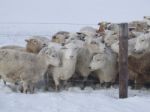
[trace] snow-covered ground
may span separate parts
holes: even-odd
[[[0,112],[149,112],[150,108],[149,103],[150,105],[150,90],[143,89],[141,90],[133,90],[129,89],[129,98],[127,99],[119,99],[118,96],[118,88],[114,88],[104,89],[93,90],[93,89],[88,87],[84,90],[82,90],[76,87],[69,88],[68,92],[65,90],[61,92],[55,93],[57,92],[48,92],[38,91],[34,94],[23,94],[15,92],[7,86],[4,85],[2,81],[0,81]],[[1,36],[0,39],[0,45],[14,44],[24,46],[25,44],[24,40],[26,36],[19,37],[7,36]]]
[[[0,83],[0,112],[149,112],[150,108],[149,103],[150,105],[150,91],[146,90],[130,90],[129,88],[129,98],[127,99],[118,99],[118,89],[110,88],[111,89],[93,90],[91,88],[87,88],[83,91],[78,88],[74,87],[75,88],[71,88],[67,91],[63,91],[58,93],[54,92],[38,92],[34,94],[25,94],[17,93],[13,92],[1,82]]]

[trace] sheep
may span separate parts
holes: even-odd
[[[64,46],[59,50],[61,62],[61,65],[56,67],[54,66],[50,68],[51,73],[54,81],[55,83],[55,90],[58,91],[59,89],[60,84],[60,80],[62,80],[66,82],[67,84],[67,82],[73,75],[74,74],[77,60],[77,57],[79,49],[75,44],[71,43],[67,44]]]
[[[85,34],[86,38],[85,36],[85,39],[92,38],[102,38],[103,34],[100,34],[105,32],[101,32],[101,33],[96,29],[92,27],[86,26],[88,27],[84,27],[80,29],[79,33],[81,33]]]
[[[131,38],[133,39],[129,39],[128,42],[128,56],[134,54],[134,47],[136,43],[137,38]],[[115,43],[111,45],[111,48],[115,53],[119,54],[119,41],[115,42]]]
[[[109,24],[111,23],[104,22],[100,22],[99,24],[98,22],[99,28],[96,32],[102,35],[104,35],[106,29],[108,24]]]
[[[12,49],[20,51],[24,51],[25,52],[26,51],[24,47],[19,46],[15,45],[8,45],[0,47],[0,49]]]
[[[25,93],[29,92],[32,93],[34,92],[34,85],[40,80],[42,80],[43,76],[45,73],[49,65],[58,66],[60,65],[60,58],[58,54],[52,49],[45,47],[40,51],[38,55],[30,53],[24,52],[19,52],[15,50],[9,49],[0,49],[0,73],[2,77],[5,81],[12,82],[12,83],[19,82],[21,87],[22,87],[22,92]]]
[[[107,30],[105,31],[104,42],[105,42],[107,46],[111,46],[111,45],[119,40],[119,34],[114,32],[115,31],[111,31]]]
[[[120,26],[118,25],[120,24],[115,23],[111,23],[107,25],[107,30],[112,31],[115,33],[119,33]]]
[[[81,28],[79,32],[83,32],[84,33],[88,32],[89,34],[89,32],[92,33],[96,33],[97,30],[95,28],[88,26]]]
[[[90,61],[93,55],[93,54],[105,51],[106,47],[105,44],[104,44],[100,42],[95,41],[97,40],[92,40],[91,43],[86,44],[82,47],[81,48],[79,52],[78,58],[77,61],[76,69],[76,73],[83,77],[83,80],[84,84],[82,88],[83,90],[85,86],[86,85],[86,81],[91,72],[91,70],[89,68]]]
[[[135,31],[140,32],[145,32],[148,28],[148,26],[146,22],[144,21],[134,21],[129,23],[129,27],[135,27]]]
[[[59,44],[64,43],[65,43],[65,39],[67,39],[69,34],[71,33],[64,31],[60,31],[58,32],[52,36],[52,40],[50,41],[57,43],[61,43]]]
[[[145,83],[150,81],[150,70],[149,72],[150,68],[150,57],[149,59],[150,55],[150,52],[146,52],[148,53],[140,54],[139,56],[139,54],[135,56],[136,55],[132,56],[133,55],[129,56],[128,61],[128,68],[136,74],[135,76],[134,74],[135,84],[136,89],[141,88],[144,84]]]
[[[87,36],[83,33],[77,32],[75,33],[71,33],[69,34],[67,39],[64,40],[66,41],[62,44],[66,44],[71,42],[72,41],[78,40],[85,41],[85,36]]]
[[[42,48],[47,46],[50,41],[48,38],[44,37],[36,36],[32,36],[34,37],[30,37],[30,39],[26,39],[25,41],[27,42],[26,47],[26,51],[32,53],[38,54],[39,52]]]
[[[144,16],[144,20],[148,25],[150,28],[150,16]]]
[[[101,84],[106,83],[106,84],[110,83],[114,83],[118,72],[117,65],[117,58],[116,54],[111,51],[112,50],[107,48],[105,52],[103,52],[93,55],[92,59],[90,63],[89,68],[98,76],[100,83]]]
[[[140,54],[146,52],[150,52],[150,33],[146,33],[148,34],[139,35],[141,36],[137,37],[136,43],[134,48],[135,52]]]

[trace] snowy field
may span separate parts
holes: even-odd
[[[15,92],[9,88],[10,87],[4,85],[2,81],[0,81],[0,112],[149,112],[150,110],[150,105],[149,107],[150,101],[150,90],[143,89],[141,90],[133,90],[129,89],[129,98],[127,99],[119,99],[118,96],[118,88],[114,88],[104,89],[93,90],[93,89],[88,87],[84,90],[80,90],[82,89],[75,87],[71,88],[70,87],[68,91],[64,90],[64,91],[58,93],[54,92],[48,92],[38,91],[34,94],[23,94]],[[25,46],[25,44],[24,40],[27,36],[15,36],[17,37],[9,36],[1,36],[0,39],[0,45],[14,44],[18,45]]]
[[[12,91],[9,87],[4,86],[4,85],[1,80],[0,85],[0,112],[149,112],[150,108],[149,103],[150,105],[150,91],[146,90],[130,90],[129,88],[129,98],[127,99],[118,99],[118,89],[110,88],[111,89],[92,90],[91,88],[87,88],[83,91],[78,88],[74,87],[75,88],[69,88],[69,90],[67,91],[63,91],[58,93],[54,92],[37,92],[34,94],[26,94],[16,93]]]

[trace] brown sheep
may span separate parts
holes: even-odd
[[[145,82],[149,82],[150,80],[150,60],[149,56],[150,58],[150,53],[146,53],[141,55],[135,56],[129,56],[128,59],[128,68],[132,71],[138,75],[135,75],[135,80],[136,82],[135,87],[136,85],[137,84],[138,84],[138,88],[142,87],[143,86]]]
[[[48,46],[48,44],[50,41],[48,38],[44,37],[36,36],[34,36],[29,39],[24,40],[27,42],[26,47],[26,51],[32,53],[38,54],[40,50],[44,47]]]

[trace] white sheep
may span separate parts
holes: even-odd
[[[94,55],[90,63],[90,66],[89,66],[92,71],[94,71],[94,72],[99,78],[100,84],[107,83],[114,83],[114,81],[115,81],[118,70],[117,67],[117,57],[115,53],[114,53],[109,49],[108,49],[104,52],[102,52]]]
[[[136,43],[137,38],[131,38],[133,39],[129,39],[128,42],[128,56],[134,54],[134,47]],[[115,43],[111,45],[111,48],[115,53],[119,54],[119,41],[115,42]]]
[[[53,67],[51,67],[51,71],[50,69],[54,82],[55,82],[55,86],[56,92],[59,88],[60,84],[60,80],[66,81],[72,77],[75,71],[76,64],[78,52],[79,48],[74,44],[72,43],[68,43],[70,44],[67,44],[61,48],[59,52],[60,52],[61,62],[61,66]]]
[[[65,39],[67,39],[69,34],[71,33],[64,31],[60,31],[58,32],[52,36],[52,40],[50,41],[57,43],[61,43],[59,44],[64,43],[65,43]]]
[[[114,32],[115,33],[119,33],[120,29],[120,28],[119,24],[115,23],[111,23],[107,25],[107,29]]]
[[[55,66],[59,66],[60,62],[60,58],[58,54],[53,49],[47,48],[43,48],[38,55],[25,52],[19,52],[15,50],[7,49],[1,49],[0,52],[0,73],[3,79],[6,81],[14,83],[16,82],[20,82],[21,85],[24,93],[30,92],[31,93],[35,92],[34,91],[34,85],[40,80],[42,80],[43,76],[44,75],[46,71],[48,66],[51,65]]]
[[[134,49],[135,49],[135,53],[139,53],[150,52],[150,33],[146,33],[148,34],[139,35],[141,36],[137,37],[136,43]]]
[[[92,58],[92,57],[95,53],[104,52],[106,48],[105,44],[102,43],[95,40],[92,40],[91,43],[86,44],[80,49],[77,61],[76,70],[77,73],[81,75],[84,79],[83,78],[84,83],[84,87],[86,82],[86,81],[91,72],[91,69],[89,69],[90,62]]]
[[[144,16],[144,20],[150,27],[150,16]]]
[[[133,27],[135,31],[140,32],[144,32],[148,29],[148,25],[147,22],[143,21],[134,21],[130,22],[128,26],[131,27]]]
[[[87,33],[91,34],[95,34],[97,30],[97,29],[94,28],[90,26],[87,26],[82,28],[81,27],[80,32],[85,33],[86,33],[89,34]]]
[[[105,42],[107,46],[111,46],[111,45],[119,40],[119,33],[114,32],[114,31],[107,30],[105,31],[104,42]]]

